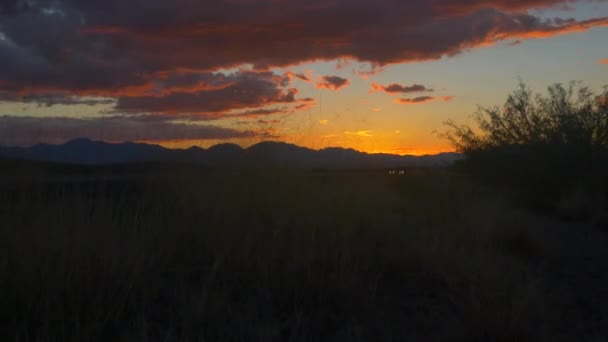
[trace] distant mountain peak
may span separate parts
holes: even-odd
[[[245,150],[249,152],[262,151],[266,151],[270,152],[273,151],[277,152],[282,151],[296,151],[294,150],[303,151],[308,151],[313,152],[314,150],[304,147],[289,143],[284,142],[270,141],[264,141],[253,145]]]
[[[461,158],[461,154],[451,153],[419,157],[384,154],[369,154],[349,148],[332,147],[316,150],[284,142],[268,141],[258,143],[245,149],[238,145],[229,143],[218,144],[207,149],[194,146],[187,149],[171,150],[158,145],[131,142],[119,143],[111,143],[83,138],[77,138],[69,141],[62,145],[41,144],[28,148],[0,147],[0,158],[46,161],[76,164],[109,164],[139,162],[180,162],[206,165],[216,167],[266,167],[275,166],[299,168],[324,168],[331,169],[364,168],[422,167],[448,165]]]
[[[305,148],[300,146],[293,144],[285,142],[275,141],[264,141],[257,143],[249,147],[250,150],[252,148],[267,147],[279,146],[284,147],[288,147]]]
[[[223,143],[221,144],[217,144],[209,148],[208,151],[217,152],[225,151],[234,152],[241,152],[245,150],[239,145],[230,143]]]

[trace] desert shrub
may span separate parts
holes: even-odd
[[[590,200],[579,203],[605,203],[608,168],[608,86],[599,95],[573,81],[567,86],[556,84],[549,87],[547,94],[535,94],[521,81],[519,87],[510,94],[502,107],[479,108],[473,117],[476,127],[447,121],[448,130],[444,135],[457,149],[469,157],[458,166],[465,171],[473,173],[477,178],[504,186],[516,192],[520,201],[526,205],[541,210],[556,210],[558,201],[564,203],[564,198],[575,193],[579,198],[582,190]],[[581,212],[594,210],[578,208]]]

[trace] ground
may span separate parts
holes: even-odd
[[[608,233],[590,221],[569,222],[521,209],[507,192],[475,181],[466,175],[449,169],[409,170],[401,177],[382,171],[211,170],[194,166],[153,164],[105,167],[70,167],[49,164],[3,162],[0,198],[0,333],[6,341],[459,341],[605,341],[608,334]]]

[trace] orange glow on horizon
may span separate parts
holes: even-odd
[[[367,153],[374,154],[388,154],[404,156],[416,156],[435,155],[445,153],[455,152],[455,149],[443,149],[439,148],[425,149],[401,148],[396,149],[380,150],[374,150]]]
[[[360,152],[371,154],[387,154],[403,156],[414,156],[435,155],[445,153],[455,152],[454,149],[448,146],[438,146],[427,148],[388,148],[384,149],[362,148],[355,148],[348,146],[337,146],[330,144],[322,146],[318,146],[314,148],[309,146],[303,145],[301,146],[315,150],[320,150],[333,147],[349,149],[353,149]],[[157,145],[172,149],[187,149],[193,147],[198,147],[206,149],[218,144],[227,143],[232,143],[245,148],[249,147],[263,141],[258,139],[250,138],[252,139],[235,139],[231,141],[223,141],[209,140],[207,141],[195,140],[141,141],[137,141],[137,143],[141,143]],[[279,140],[272,140],[270,141],[282,142],[286,142]]]

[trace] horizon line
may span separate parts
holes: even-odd
[[[389,155],[405,157],[415,157],[436,156],[446,154],[463,154],[456,151],[443,151],[435,153],[407,153],[401,154],[375,150],[371,152],[362,151],[352,147],[330,146],[324,147],[319,149],[315,148],[298,145],[293,143],[273,140],[265,140],[254,143],[246,147],[230,142],[226,142],[214,144],[206,148],[195,144],[185,147],[170,147],[163,145],[161,141],[153,141],[137,140],[121,141],[99,140],[86,137],[79,137],[60,142],[40,142],[28,145],[8,145],[0,144],[0,147],[9,148],[22,148],[26,149],[41,145],[63,146],[76,141],[87,141],[93,143],[101,143],[110,145],[133,144],[156,146],[169,150],[176,151],[185,151],[195,148],[203,150],[208,150],[221,145],[231,145],[236,146],[245,151],[255,146],[266,143],[270,143],[288,145],[317,152],[330,149],[350,150],[369,155]]]

